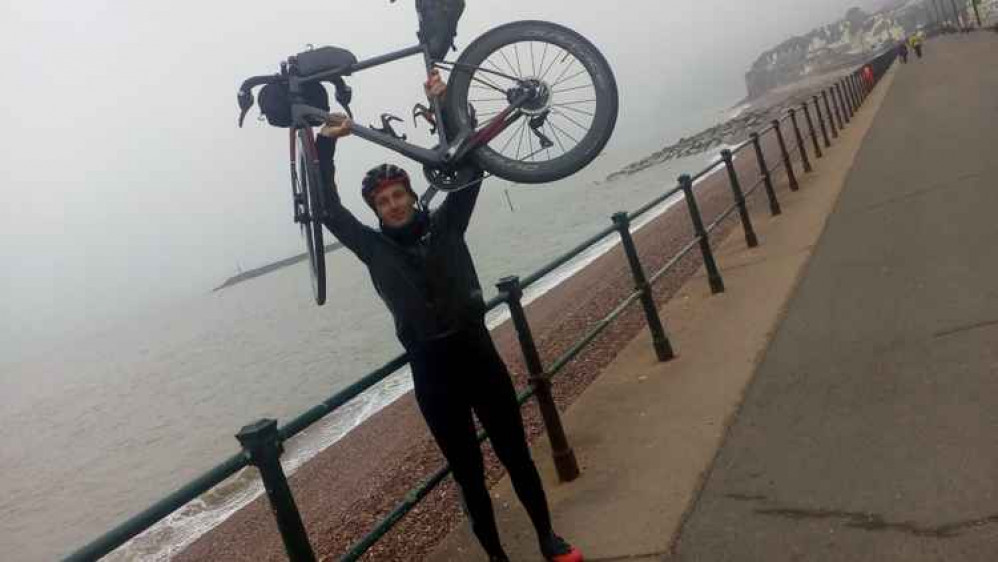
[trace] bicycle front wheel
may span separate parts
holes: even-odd
[[[293,188],[296,206],[295,219],[300,225],[302,237],[305,245],[312,290],[317,305],[323,305],[326,300],[325,250],[323,240],[322,224],[320,220],[322,209],[320,187],[321,183],[316,149],[311,130],[308,128],[298,129],[296,136],[296,165],[292,169]]]
[[[540,21],[520,21],[500,26],[479,37],[461,54],[450,76],[445,107],[445,121],[451,139],[471,130],[493,137],[471,154],[479,166],[497,176],[519,183],[545,183],[571,175],[588,165],[603,149],[611,136],[617,120],[619,102],[615,77],[607,61],[594,45],[576,32],[556,24]],[[512,114],[506,111],[525,83],[538,93]],[[494,137],[486,131],[501,116],[510,124]]]

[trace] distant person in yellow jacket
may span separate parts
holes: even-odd
[[[913,50],[914,50],[918,59],[922,58],[923,54],[923,41],[920,33],[915,33],[909,38],[909,42]]]

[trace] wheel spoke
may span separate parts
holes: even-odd
[[[589,127],[582,125],[575,120],[571,117],[561,112],[556,109],[552,110],[552,111],[562,117],[571,122],[580,128],[584,131],[589,132]]]
[[[552,93],[563,93],[571,91],[574,91],[587,88],[594,88],[594,85],[591,83],[584,86],[570,88],[559,90],[552,90]]]
[[[517,133],[511,134],[501,150],[498,152],[501,154],[505,154],[506,147],[508,148],[512,141],[514,139],[517,137]],[[525,126],[525,122],[521,122],[521,127]],[[519,132],[519,129],[516,130]]]
[[[509,101],[505,98],[485,98],[481,99],[469,99],[468,101],[473,103],[476,102],[505,102]]]
[[[531,62],[532,76],[536,77],[537,74],[534,53],[534,41],[529,43],[530,48]]]
[[[552,82],[557,84],[561,78],[575,65],[576,61],[573,56],[572,60],[561,72]]]
[[[595,113],[584,111],[573,107],[567,106],[565,106],[564,109],[569,110],[574,112],[592,117],[595,117]]]
[[[563,129],[559,127],[551,121],[547,122],[555,129],[570,139],[577,144],[580,142],[570,134]]]
[[[517,73],[511,62],[504,51],[505,47],[498,51],[502,57],[509,67],[512,74],[516,75]],[[517,75],[518,79],[521,76]]]
[[[578,101],[564,102],[551,105],[555,106],[565,106],[576,105],[584,103],[595,103],[597,102],[596,98],[591,100],[582,100]]]
[[[553,87],[568,81],[583,74],[589,73],[587,69],[583,68],[582,70],[570,76],[552,84],[551,87]]]
[[[499,92],[505,94],[505,90],[498,86],[488,81],[483,78],[480,78],[476,76],[472,76],[472,80],[479,83],[484,85],[491,89]]]
[[[551,43],[545,42],[544,45],[544,50],[541,54],[541,64],[537,65],[537,68],[544,70],[544,61],[547,60],[548,53],[548,49],[551,45]]]
[[[517,64],[517,76],[521,78],[523,77],[523,74],[519,55],[518,48],[518,43],[513,43],[514,51]]]
[[[554,66],[558,62],[559,56],[554,56],[550,64],[547,68],[542,74],[539,79],[543,80]],[[562,49],[561,49],[563,53],[568,53]]]
[[[531,155],[534,154],[533,149],[533,138],[534,134],[532,128],[531,130],[527,132],[528,142],[529,147],[531,151]],[[530,156],[529,156],[523,160],[529,159]]]
[[[521,127],[520,132],[520,137],[518,142],[516,159],[519,159],[520,153],[522,147],[523,137],[523,132],[525,128],[526,127]],[[524,126],[526,122],[527,121],[524,121]]]
[[[565,148],[562,142],[560,137],[555,129],[549,121],[545,121],[545,125],[549,127],[555,140],[561,148],[564,154],[568,152]]]

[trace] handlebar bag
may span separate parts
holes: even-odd
[[[292,126],[292,117],[290,93],[288,83],[283,81],[269,84],[262,88],[258,97],[258,103],[262,113],[271,126],[283,128],[288,128]],[[329,101],[328,94],[322,84],[318,82],[310,82],[301,86],[305,104],[329,111]]]

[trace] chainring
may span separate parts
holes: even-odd
[[[426,178],[430,185],[443,192],[447,193],[457,191],[469,186],[477,181],[477,170],[474,166],[466,165],[462,165],[454,168],[443,169],[424,166],[423,171]]]

